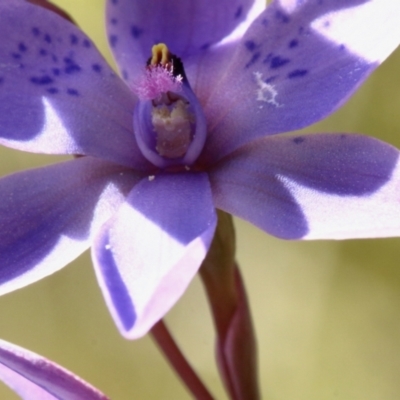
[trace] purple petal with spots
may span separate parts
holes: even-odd
[[[182,58],[205,49],[224,38],[243,21],[252,5],[259,0],[149,0],[145,1],[137,0],[107,0],[106,19],[109,42],[124,79],[132,85],[145,66],[147,60],[151,54],[151,47],[155,44],[161,42],[165,43],[173,53]]]
[[[133,134],[132,121],[135,98],[129,89],[113,72],[88,38],[76,27],[56,14],[45,9],[20,0],[3,0],[0,5],[0,37],[5,38],[0,49],[0,107],[2,111],[0,118],[0,143],[18,149],[35,152],[62,154],[84,154],[100,157],[125,165],[143,169],[148,165],[139,151]]]
[[[145,334],[170,309],[183,293],[198,269],[208,250],[216,225],[216,216],[213,204],[209,182],[206,174],[182,173],[184,174],[169,174],[146,178],[136,185],[114,218],[105,224],[92,249],[92,256],[97,276],[105,298],[114,319],[122,334],[128,338],[137,338]]]
[[[60,269],[78,256],[90,246],[93,235],[112,215],[139,178],[132,171],[118,165],[88,157],[84,157],[63,163],[33,170],[25,171],[8,176],[0,180],[0,294],[6,293],[34,282]]]
[[[359,135],[341,134],[316,134],[303,136],[287,135],[278,135],[257,140],[231,154],[219,163],[210,173],[215,206],[245,219],[271,234],[286,239],[341,239],[361,237],[379,237],[398,236],[400,232],[400,172],[399,151],[392,146],[371,138]]]
[[[253,5],[246,18],[232,33],[217,44],[201,51],[190,55],[184,58],[184,63],[185,71],[191,86],[203,107],[206,107],[209,98],[213,92],[219,85],[228,68],[235,53],[238,42],[255,19],[265,10],[266,6],[265,0],[255,0]]]
[[[75,375],[54,363],[32,352],[20,347],[2,340],[0,340],[0,379],[25,400],[107,400],[108,398],[99,391]]]
[[[204,109],[210,128],[209,140],[207,144],[208,156],[214,159],[228,153],[254,138],[301,128],[321,119],[343,104],[374,68],[396,48],[400,41],[400,2],[387,1],[337,0],[310,1],[284,1],[284,6],[276,2],[272,3],[251,26],[242,39],[229,67],[225,72]]]

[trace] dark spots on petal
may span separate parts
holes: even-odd
[[[341,44],[339,47],[340,50],[343,51],[347,48],[346,47],[344,44]]]
[[[290,41],[288,45],[289,48],[293,48],[297,47],[299,43],[297,39],[294,39]]]
[[[200,48],[200,50],[206,50],[210,47],[210,43],[208,42],[206,43],[204,43]]]
[[[117,35],[112,34],[112,35],[109,36],[109,40],[111,47],[115,47],[117,43],[118,39]]]
[[[277,20],[283,23],[287,23],[291,20],[290,19],[286,14],[279,10],[277,12],[276,10],[275,16]]]
[[[347,138],[347,135],[345,134],[341,134],[340,137],[341,140],[343,140]]]
[[[19,51],[22,52],[26,52],[27,50],[27,49],[26,45],[22,42],[20,42],[18,46]]]
[[[19,66],[20,69],[24,69],[25,68],[25,64],[20,63]]]
[[[294,137],[293,142],[298,145],[299,144],[303,143],[305,140],[305,138],[300,136],[295,138]]]
[[[0,77],[0,84],[1,86],[4,82],[4,78],[2,77]]]
[[[126,70],[122,70],[122,73],[123,79],[128,80],[129,76]]]
[[[77,45],[79,41],[78,37],[74,34],[71,34],[70,37],[70,41],[71,45]]]
[[[72,88],[68,88],[67,90],[67,94],[71,95],[72,96],[79,96],[79,94],[78,90]]]
[[[290,62],[290,59],[288,59],[278,56],[272,57],[270,64],[271,69],[276,69],[281,67],[285,65]]]
[[[67,74],[73,74],[77,72],[79,72],[83,69],[80,66],[73,61],[66,63],[65,67],[64,68],[64,72]]]
[[[64,71],[65,73],[70,74],[76,73],[81,71],[81,68],[73,59],[69,57],[65,57],[63,60],[65,64]]]
[[[304,69],[297,69],[292,71],[286,76],[291,79],[294,78],[302,77],[308,74],[308,70]]]
[[[35,84],[38,85],[47,85],[53,83],[53,79],[49,76],[48,75],[44,75],[39,77],[35,76],[30,78],[30,81]]]
[[[32,31],[33,36],[37,37],[39,36],[41,32],[39,28],[35,27],[34,28],[33,26]]]
[[[102,70],[102,68],[100,64],[95,63],[95,64],[92,65],[93,72],[94,71],[98,73],[100,73]]]
[[[112,25],[117,25],[118,21],[117,18],[112,18],[111,17],[110,22]]]
[[[269,21],[265,18],[263,18],[261,23],[262,23],[263,26],[266,27],[269,25]]]
[[[21,59],[22,55],[21,57],[21,54],[17,53],[11,53],[11,55],[14,59],[18,60]]]
[[[244,44],[247,50],[252,51],[256,50],[259,46],[257,46],[257,44],[252,40],[246,40]]]
[[[118,4],[118,0],[111,0],[111,3],[115,5]]]
[[[91,44],[89,40],[88,39],[84,39],[83,42],[82,41],[84,47],[89,48],[91,47]]]
[[[136,39],[140,38],[143,33],[143,29],[142,29],[135,25],[132,25],[131,28],[131,34],[134,39]]]
[[[234,17],[235,19],[240,18],[243,12],[243,7],[240,5],[237,9],[234,14]]]
[[[59,68],[53,68],[52,71],[53,75],[58,76],[60,75],[61,71]]]
[[[71,74],[76,73],[81,71],[81,67],[79,65],[75,64],[69,64],[71,65],[67,65],[64,69],[64,72],[68,74]]]
[[[52,38],[49,34],[45,34],[44,36],[44,40],[48,43],[52,43]]]
[[[41,48],[39,51],[39,55],[42,56],[47,56],[48,53],[46,49]]]
[[[245,68],[249,68],[251,66],[255,64],[260,57],[261,56],[261,52],[256,52],[256,54],[255,52],[249,61],[245,66]]]
[[[47,92],[49,92],[51,94],[55,94],[59,92],[59,90],[57,88],[53,87],[49,88],[48,87]]]

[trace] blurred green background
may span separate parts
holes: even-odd
[[[236,219],[238,242],[238,257],[245,279],[253,313],[259,348],[260,380],[264,399],[275,400],[398,400],[400,396],[400,239],[303,242],[287,242],[271,237],[245,222]],[[189,395],[149,338],[129,342],[119,335],[109,315],[97,284],[88,253],[84,255],[66,268],[41,282],[0,298],[0,337],[30,349],[63,365],[102,390],[114,400],[147,399],[190,399]],[[396,51],[369,79],[341,110],[322,122],[311,127],[307,131],[333,131],[362,132],[389,142],[400,148],[400,51]],[[200,281],[196,278],[184,296],[167,316],[167,323],[190,360],[218,399],[226,399],[215,368],[213,352],[213,329]],[[107,59],[111,61],[104,30],[103,0],[57,0],[97,44]],[[33,155],[1,148],[1,175],[57,161],[60,157]],[[5,387],[0,386],[0,399],[18,398]]]

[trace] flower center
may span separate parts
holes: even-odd
[[[144,156],[156,166],[164,168],[174,165],[189,166],[196,160],[202,149],[206,138],[206,122],[200,105],[188,82],[181,60],[169,52],[169,50],[165,44],[158,44],[152,47],[152,56],[148,59],[148,64],[141,78],[137,81],[134,90],[139,99],[135,109],[133,122],[135,135],[139,146]]]

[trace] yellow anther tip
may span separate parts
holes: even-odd
[[[165,66],[170,63],[171,59],[171,54],[166,44],[162,43],[158,43],[158,44],[152,46],[152,56],[150,62],[151,65],[160,65]]]

